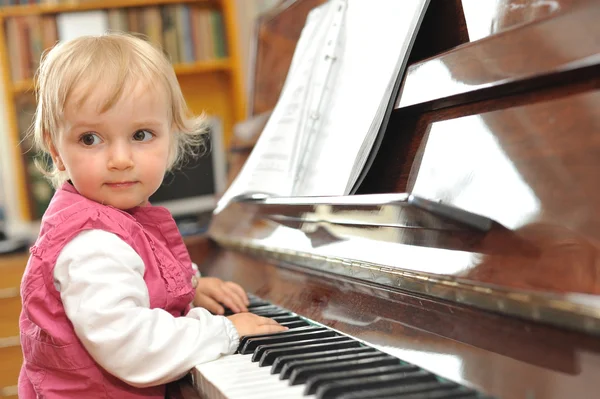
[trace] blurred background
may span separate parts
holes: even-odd
[[[99,34],[111,30],[136,33],[161,47],[172,61],[189,107],[196,113],[205,112],[209,117],[211,132],[209,150],[205,156],[187,165],[186,170],[168,175],[163,186],[152,199],[153,203],[167,206],[191,233],[202,227],[186,223],[185,218],[210,212],[218,194],[226,188],[228,166],[227,149],[231,144],[235,125],[247,118],[252,79],[257,17],[286,2],[277,0],[25,0],[0,0],[0,20],[3,26],[0,35],[0,234],[13,238],[34,237],[41,217],[53,193],[52,188],[33,164],[38,155],[31,149],[31,141],[26,134],[31,124],[35,106],[33,79],[42,53],[59,41],[87,34]],[[4,250],[8,249],[9,243],[5,241]]]

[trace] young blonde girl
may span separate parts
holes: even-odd
[[[185,154],[197,148],[202,131],[202,121],[189,115],[173,69],[161,51],[142,39],[122,34],[109,34],[98,37],[84,37],[57,45],[43,58],[38,74],[38,104],[34,126],[34,136],[39,149],[52,156],[53,166],[47,172],[57,191],[43,218],[40,234],[34,246],[21,285],[23,308],[20,319],[21,338],[24,360],[19,380],[19,398],[165,398],[165,384],[181,377],[196,365],[233,352],[242,335],[280,331],[284,329],[272,320],[245,312],[248,299],[239,285],[215,279],[198,278],[176,225],[166,209],[149,205],[148,199],[159,187],[166,172]],[[222,314],[222,304],[239,313],[226,317],[212,314],[203,307],[190,307],[191,302]]]

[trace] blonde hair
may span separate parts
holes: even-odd
[[[126,88],[132,83],[143,81],[153,87],[162,84],[169,103],[169,115],[171,119],[171,128],[176,136],[172,143],[169,161],[169,170],[180,163],[186,154],[197,155],[202,148],[205,129],[203,116],[193,116],[188,109],[172,65],[163,52],[144,39],[124,33],[109,33],[99,36],[85,36],[58,44],[44,55],[36,75],[37,108],[32,130],[34,144],[38,150],[46,154],[50,154],[50,149],[55,141],[63,119],[65,105],[74,91],[82,89],[81,102],[96,88],[98,84],[109,85],[108,94],[100,109],[104,113],[117,103]],[[69,178],[53,164],[50,168],[40,167],[56,189]]]

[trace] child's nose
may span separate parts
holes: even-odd
[[[110,152],[108,163],[108,168],[116,170],[124,170],[133,167],[133,162],[131,149],[128,145],[124,144],[116,144],[111,147]]]

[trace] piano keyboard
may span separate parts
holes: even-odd
[[[193,371],[194,386],[202,396],[211,399],[266,399],[271,398],[368,399],[372,398],[449,399],[485,398],[481,393],[438,376],[367,345],[353,338],[313,322],[289,311],[269,303],[255,296],[250,296],[249,312],[274,319],[290,329],[284,332],[242,337],[237,353],[196,367]]]

